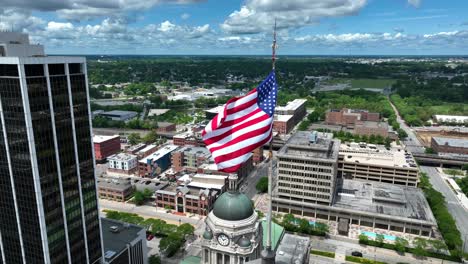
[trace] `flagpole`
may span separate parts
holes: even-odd
[[[267,224],[267,232],[266,247],[262,253],[262,264],[274,264],[275,260],[275,253],[272,249],[272,188],[273,176],[272,178],[273,172],[273,156],[272,145],[273,137],[272,137],[269,144],[269,161],[270,163],[268,177],[268,201]],[[272,52],[272,70],[275,71],[276,53],[276,47],[277,49],[276,40],[276,18],[275,20],[273,37]],[[276,105],[276,99],[275,102]],[[274,118],[274,112],[273,115]]]

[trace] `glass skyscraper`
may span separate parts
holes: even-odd
[[[8,32],[0,32],[0,220],[0,263],[100,263],[102,256],[102,244],[94,172],[94,163],[91,133],[91,123],[85,58],[77,57],[46,57],[42,46],[29,44],[28,35]]]

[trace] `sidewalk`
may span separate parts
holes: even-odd
[[[101,199],[99,199],[99,207],[101,211],[106,210],[112,210],[124,212],[137,214],[145,218],[155,218],[163,220],[170,224],[174,224],[178,225],[180,220],[180,223],[187,223],[191,224],[196,227],[204,220],[204,217],[196,215],[192,217],[177,215],[171,213],[167,213],[164,209],[157,208],[154,206],[149,205],[145,205],[137,206],[133,204],[112,201]]]

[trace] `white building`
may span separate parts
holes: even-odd
[[[440,123],[452,123],[467,124],[468,122],[468,116],[464,116],[446,115],[434,115],[434,121]]]
[[[124,153],[118,153],[120,154],[115,154],[107,158],[108,162],[109,162],[108,173],[119,173],[130,174],[136,171],[138,163],[137,156],[135,155]]]

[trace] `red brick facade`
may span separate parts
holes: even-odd
[[[120,151],[120,146],[121,148],[120,141],[120,136],[116,136],[112,138],[111,139],[96,143],[95,141],[94,145],[95,157],[96,161],[104,161],[107,157],[117,153]]]

